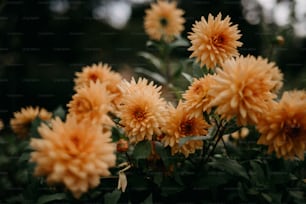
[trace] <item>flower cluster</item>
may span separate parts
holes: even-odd
[[[279,100],[278,95],[283,87],[283,74],[276,64],[261,56],[241,55],[238,49],[243,44],[239,41],[241,36],[238,25],[234,25],[228,15],[223,20],[220,12],[216,17],[211,14],[196,21],[187,37],[191,41],[188,50],[192,52],[189,58],[195,58],[193,66],[196,66],[205,73],[200,76],[191,76],[184,72],[179,73],[192,79],[187,89],[180,91],[176,101],[167,101],[163,96],[162,90],[171,89],[173,85],[169,82],[161,85],[144,77],[125,79],[107,64],[100,63],[83,67],[82,71],[76,73],[74,89],[75,93],[67,104],[68,112],[65,121],[54,117],[44,109],[29,107],[15,113],[11,123],[12,130],[19,135],[24,136],[29,132],[28,125],[37,117],[43,121],[37,130],[42,138],[31,138],[30,145],[33,150],[29,160],[35,164],[35,176],[45,176],[48,184],[61,183],[72,192],[75,198],[79,198],[90,189],[99,186],[100,178],[111,175],[110,168],[116,167],[116,155],[126,152],[127,158],[126,168],[119,171],[119,181],[118,188],[127,189],[127,178],[124,172],[131,168],[137,168],[139,164],[130,159],[129,155],[134,155],[142,149],[146,153],[137,157],[156,161],[162,157],[156,149],[156,145],[161,145],[163,150],[169,149],[171,156],[181,155],[185,160],[197,154],[201,158],[199,166],[211,158],[219,141],[225,142],[225,136],[230,135],[237,140],[247,137],[251,130],[247,127],[251,126],[259,133],[256,143],[267,147],[269,154],[275,153],[278,158],[303,160],[306,147],[306,90],[285,91]],[[184,28],[183,10],[177,8],[177,3],[159,0],[146,10],[144,20],[144,28],[150,39],[164,46],[176,41]],[[232,121],[238,128],[228,134],[224,133]],[[116,141],[112,136],[114,129],[121,133]],[[171,172],[171,168],[165,165],[166,172]],[[175,72],[167,70],[168,75]],[[168,70],[167,62],[163,62]]]

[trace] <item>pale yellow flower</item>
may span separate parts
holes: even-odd
[[[302,160],[304,159],[304,154],[306,147],[306,91],[290,91],[284,92],[280,101],[264,113],[261,119],[257,124],[257,128],[261,134],[257,144],[267,145],[269,153],[275,152],[277,157],[282,157],[286,159],[293,159],[297,157]]]
[[[272,91],[275,87],[276,84],[271,69],[277,69],[261,57],[256,58],[252,56],[245,57],[241,56],[239,58],[227,60],[222,64],[223,69],[216,69],[217,74],[214,78],[215,80],[214,84],[209,91],[208,94],[214,97],[210,104],[212,106],[216,106],[216,113],[221,115],[221,117],[229,120],[235,116],[237,119],[237,123],[242,125],[249,124],[253,124],[258,122],[259,115],[265,111],[276,96]]]
[[[30,161],[36,163],[35,172],[35,176],[46,176],[48,184],[62,183],[73,193],[74,197],[78,198],[90,189],[99,185],[100,181],[100,177],[110,175],[109,168],[115,166],[116,158],[114,152],[116,147],[111,141],[110,132],[103,132],[101,126],[90,123],[87,121],[77,122],[76,118],[70,116],[64,123],[58,118],[51,121],[51,127],[43,124],[37,129],[42,138],[40,139],[32,138],[30,144],[34,151],[30,154]]]
[[[189,86],[185,93],[183,93],[182,97],[186,100],[183,102],[187,105],[185,106],[191,117],[195,117],[202,116],[205,111],[209,112],[210,111],[210,107],[208,105],[212,99],[213,97],[210,95],[208,95],[208,91],[210,88],[214,83],[214,76],[216,75],[205,75],[205,76],[198,79],[194,79],[193,83]]]
[[[229,16],[222,20],[222,16],[220,12],[215,19],[210,13],[207,20],[203,16],[200,21],[196,21],[192,28],[192,32],[190,32],[188,38],[191,42],[192,46],[188,50],[192,51],[191,57],[195,57],[197,62],[200,62],[200,66],[206,65],[209,68],[213,68],[217,65],[221,64],[225,60],[234,56],[238,56],[237,48],[243,45],[239,40],[241,36],[240,31],[237,27],[237,25],[232,25],[232,23]]]
[[[171,2],[158,0],[157,3],[152,3],[151,8],[146,10],[146,14],[144,20],[144,25],[145,31],[151,39],[161,41],[159,40],[163,40],[167,42],[171,41],[185,29],[183,25],[186,20],[182,17],[185,11],[177,8],[176,2]]]
[[[39,119],[44,120],[46,121],[51,119],[52,117],[52,113],[48,112],[46,109],[37,107],[34,108],[30,106],[29,107],[23,108],[18,112],[15,112],[14,115],[14,119],[13,117],[10,121],[10,125],[14,133],[23,138],[27,136],[29,132],[29,129],[31,125],[31,122],[35,120],[36,117],[41,118]]]
[[[190,136],[203,136],[207,135],[207,131],[209,126],[203,118],[203,116],[190,117],[189,113],[186,108],[184,103],[180,102],[176,108],[172,107],[174,106],[169,106],[169,111],[167,119],[168,119],[163,129],[165,135],[161,140],[165,147],[170,145],[172,154],[173,155],[177,153],[182,153],[186,158],[190,154],[194,153],[198,149],[202,149],[203,145],[203,140],[192,140],[188,141],[181,146],[180,145],[180,139]]]
[[[112,67],[109,65],[105,63],[104,64],[100,62],[101,63],[95,64],[90,65],[92,66],[87,66],[83,67],[81,72],[76,72],[76,78],[74,79],[75,85],[74,89],[76,90],[80,88],[85,86],[89,86],[91,82],[97,82],[105,84],[106,90],[112,94],[114,96],[112,102],[114,106],[114,108],[116,108],[118,99],[120,96],[120,92],[117,85],[121,82],[122,78],[120,74],[114,71],[112,71]]]
[[[148,80],[146,79],[139,78],[137,83],[134,78],[130,81],[132,82],[123,81],[119,87],[121,89],[122,93],[118,115],[121,120],[120,123],[123,127],[126,134],[129,138],[132,143],[136,143],[141,141],[145,139],[152,140],[153,135],[161,135],[160,127],[164,125],[166,114],[166,103],[163,98],[160,97],[161,93],[161,86],[157,87],[153,82],[148,83]]]
[[[78,123],[83,120],[87,120],[93,123],[101,124],[106,127],[110,127],[114,125],[111,119],[107,114],[112,111],[112,107],[111,103],[113,96],[107,90],[105,84],[97,82],[90,82],[89,86],[85,86],[78,89],[77,90],[76,94],[74,94],[71,101],[67,104],[68,110],[68,118],[72,115],[77,118]]]

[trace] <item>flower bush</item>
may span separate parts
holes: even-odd
[[[237,25],[232,23],[229,16],[224,17],[222,14],[203,16],[200,21],[196,21],[186,39],[180,35],[184,28],[183,10],[178,8],[175,2],[157,1],[145,12],[144,29],[150,39],[147,45],[151,48],[149,52],[142,52],[138,55],[147,60],[151,66],[150,70],[141,68],[135,69],[140,76],[126,79],[103,62],[86,66],[74,76],[74,94],[65,108],[60,107],[51,113],[43,108],[28,107],[14,114],[10,124],[12,132],[21,137],[4,136],[0,141],[9,144],[1,152],[19,156],[12,159],[16,161],[4,167],[7,172],[17,172],[1,177],[2,195],[7,203],[117,203],[299,203],[305,203],[305,166],[304,157],[306,146],[306,90],[282,90],[283,83],[283,74],[274,62],[261,56],[240,55],[238,49],[243,44],[239,40],[242,35]],[[172,51],[179,47],[190,51],[190,57],[185,59],[173,58]],[[0,159],[2,163],[10,163],[3,155]],[[17,186],[16,193],[9,191],[13,186]]]

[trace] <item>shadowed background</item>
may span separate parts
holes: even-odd
[[[60,105],[65,108],[73,93],[73,80],[76,71],[80,71],[83,66],[101,62],[110,64],[113,68],[127,78],[134,74],[133,69],[139,66],[143,67],[147,66],[144,60],[137,56],[137,52],[147,50],[146,43],[148,39],[143,28],[143,18],[150,2],[145,0],[122,0],[118,1],[104,0],[79,1],[73,0],[34,0],[12,1],[0,1],[0,116],[7,124],[15,111],[19,111],[21,107],[30,106],[41,106],[51,111]],[[233,23],[238,24],[243,36],[240,40],[245,44],[238,50],[244,55],[248,54],[270,56],[285,74],[284,90],[296,88],[301,89],[306,87],[306,57],[306,45],[305,34],[306,26],[305,19],[299,19],[298,12],[304,12],[297,9],[299,1],[267,1],[263,4],[262,0],[253,1],[237,0],[225,0],[203,1],[187,0],[178,2],[178,7],[185,10],[185,30],[182,34],[185,38],[191,29],[192,24],[202,16],[207,17],[209,13],[215,15],[222,11],[223,16],[229,15]],[[187,57],[191,54],[185,48],[175,51],[176,56]],[[286,41],[280,47],[275,40],[276,35],[282,35]],[[303,24],[299,27],[295,26],[296,21]],[[271,47],[274,41],[273,54]],[[284,18],[285,13],[290,20]],[[271,2],[275,3],[271,8]],[[272,11],[273,17],[269,16]],[[277,15],[278,11],[281,15]]]

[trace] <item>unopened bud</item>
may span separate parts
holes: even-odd
[[[126,152],[128,150],[129,146],[128,141],[124,139],[119,139],[119,141],[117,143],[117,152]]]

